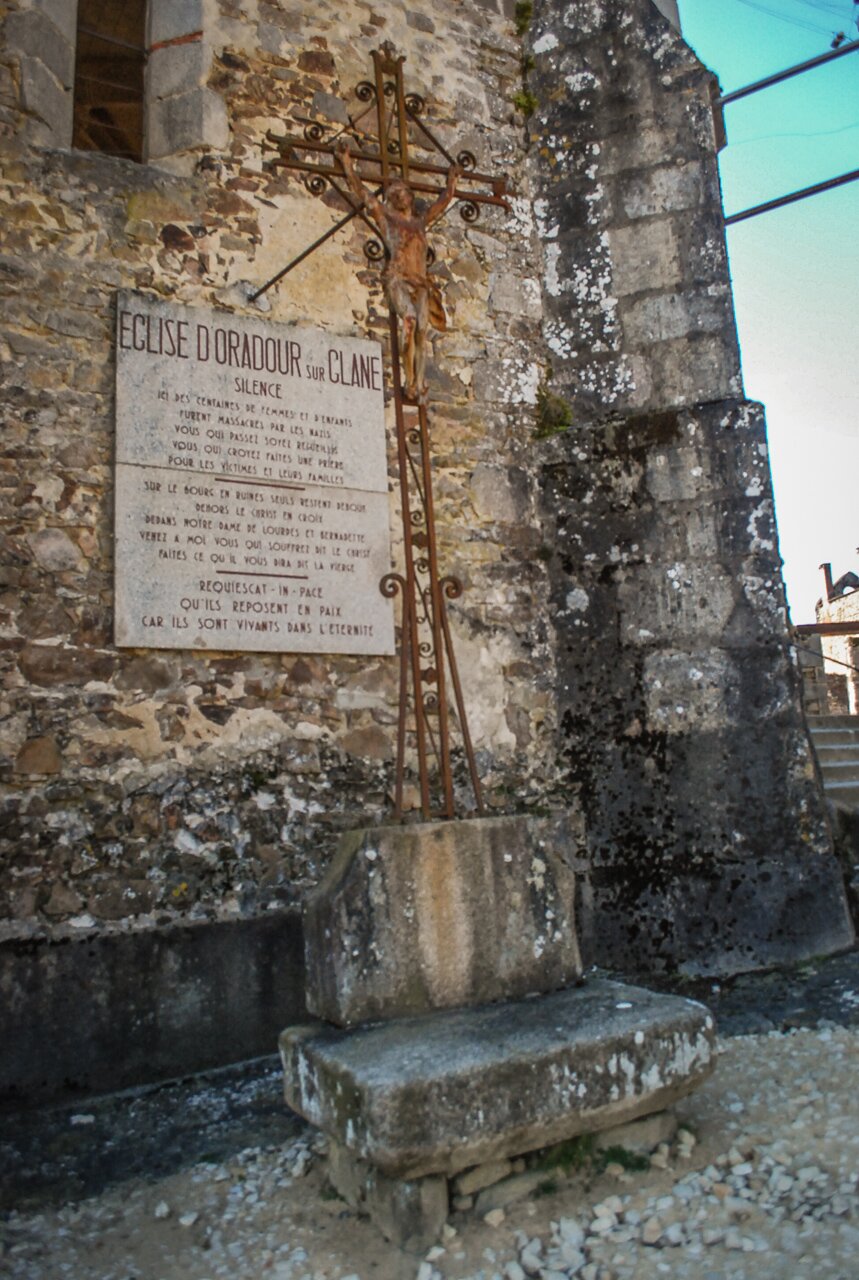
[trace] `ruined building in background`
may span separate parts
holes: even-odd
[[[819,674],[826,686],[826,704],[821,710],[835,714],[859,714],[859,576],[850,569],[833,581],[831,565],[827,563],[821,566],[824,575],[825,595],[816,603],[815,616],[817,624],[835,623],[856,625],[853,635],[821,635],[818,642],[820,651]]]
[[[328,864],[340,831],[381,822],[390,812],[397,734],[398,658],[291,651],[289,641],[262,651],[117,646],[114,628],[116,298],[131,292],[182,307],[385,343],[388,324],[378,265],[363,255],[368,230],[356,219],[255,304],[251,294],[341,216],[343,204],[274,166],[267,133],[344,127],[372,52],[387,40],[399,51],[435,136],[474,155],[478,169],[508,175],[513,209],[485,208],[476,222],[451,213],[430,232],[449,321],[429,365],[434,486],[440,560],[466,587],[449,611],[484,800],[493,814],[548,813],[584,889],[578,912],[584,963],[723,972],[829,951],[853,938],[802,714],[788,635],[762,409],[744,400],[722,225],[711,79],[653,0],[543,0],[519,31],[506,3],[229,0],[128,0],[109,37],[122,40],[127,88],[100,85],[109,57],[90,34],[109,7],[55,0],[1,0],[0,125],[3,134],[2,357],[4,386],[2,840],[4,1092],[113,1086],[269,1051],[280,1028],[302,1011],[299,907]],[[455,778],[462,810],[471,796],[462,760]],[[389,405],[389,484],[398,484]]]

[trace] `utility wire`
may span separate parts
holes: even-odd
[[[859,39],[837,48],[724,95],[714,101],[723,106],[851,53],[859,50]],[[770,211],[778,209],[809,197],[859,180],[859,169],[749,208],[724,218],[725,226],[729,226]]]
[[[840,4],[835,4],[829,3],[825,0],[821,3],[816,3],[815,0],[795,0],[795,2],[805,4],[810,8],[819,13],[824,13],[831,14],[839,19],[843,17],[851,0],[845,0],[845,2]]]
[[[833,136],[859,128],[859,120],[851,124],[835,130],[814,132],[784,133],[777,133],[766,135],[761,135],[746,139],[731,142],[731,148],[735,149],[743,145],[775,139],[811,139],[828,136]]]
[[[859,38],[824,53],[723,95],[716,100],[721,106],[733,102],[810,70],[834,61],[859,50]]]
[[[836,16],[841,17],[848,16],[848,8],[852,10],[853,17],[857,14],[854,0],[840,0],[840,2],[830,3],[829,0],[820,0],[820,4],[815,0],[795,0],[796,3],[802,3],[815,10],[822,13],[831,13]]]
[[[831,35],[832,30],[799,18],[789,17],[754,0],[738,0],[738,2],[746,5],[746,6],[764,13],[773,18],[806,30],[825,35]]]
[[[802,200],[814,195],[852,183],[859,180],[859,169],[850,172],[781,197],[777,198],[726,217],[724,220],[726,227],[731,225]]]

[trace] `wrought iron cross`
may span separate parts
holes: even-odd
[[[423,818],[455,816],[451,755],[451,693],[478,812],[484,809],[447,612],[447,601],[458,598],[464,589],[458,578],[440,575],[438,560],[431,476],[430,436],[425,398],[404,395],[398,317],[390,310],[391,373],[396,420],[401,511],[404,536],[405,574],[391,573],[382,578],[379,589],[390,599],[402,593],[399,708],[394,813],[402,819],[407,731],[411,707]],[[509,211],[506,180],[478,172],[474,155],[462,149],[454,159],[421,118],[426,107],[421,97],[404,91],[402,57],[387,43],[372,53],[375,79],[358,84],[354,94],[364,107],[339,128],[307,118],[302,137],[267,133],[267,139],[279,153],[268,165],[304,173],[307,190],[318,196],[333,188],[349,211],[251,296],[255,301],[355,217],[364,221],[374,235],[364,246],[370,262],[383,262],[387,250],[377,237],[377,227],[351,189],[337,154],[344,138],[350,139],[356,177],[384,196],[394,179],[406,183],[411,191],[439,198],[445,189],[435,185],[457,163],[470,189],[453,191],[463,219],[472,224],[479,216],[480,204],[497,205]],[[438,804],[434,807],[433,761],[437,770]],[[413,149],[430,156],[415,159]]]

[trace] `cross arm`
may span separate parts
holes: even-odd
[[[268,162],[272,167],[292,169],[329,178],[333,172],[332,168],[300,159],[296,153],[301,150],[318,157],[335,155],[333,144],[269,132],[265,136],[278,150],[280,157]],[[487,204],[501,207],[508,211],[510,193],[506,176],[499,177],[470,169],[461,173],[469,185],[476,184],[490,187],[491,195],[474,189],[455,192],[455,199],[478,204]],[[411,160],[409,165],[410,175],[409,184],[414,191],[440,197],[444,191],[425,182],[416,181],[412,175],[425,175],[429,177],[446,177],[450,168],[433,163]],[[371,164],[381,169],[383,161],[380,156],[364,150],[352,151],[352,157],[355,162]]]

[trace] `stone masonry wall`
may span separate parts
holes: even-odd
[[[519,47],[509,20],[494,8],[444,0],[422,9],[403,4],[221,3],[207,5],[205,43],[213,58],[205,90],[218,96],[230,126],[225,147],[175,152],[166,171],[90,154],[31,148],[20,140],[20,66],[7,51],[3,152],[2,361],[5,392],[3,507],[2,909],[14,934],[259,912],[298,901],[326,864],[340,829],[383,818],[388,810],[396,722],[397,660],[117,650],[112,641],[112,474],[114,427],[114,294],[127,286],[186,303],[246,311],[247,280],[259,285],[333,221],[340,201],[310,196],[300,179],[262,169],[264,134],[306,116],[341,123],[354,86],[367,77],[370,51],[388,38],[405,54],[408,84],[426,96],[433,127],[450,147],[468,146],[485,169],[507,172],[519,192],[511,217],[494,210],[470,228],[453,212],[433,235],[452,323],[432,367],[433,431],[441,563],[467,585],[453,617],[462,678],[489,805],[502,811],[535,804],[550,784],[552,663],[547,616],[547,582],[535,512],[534,402],[539,372],[539,262],[523,170],[526,136],[512,100],[519,86]],[[387,321],[377,271],[368,269],[356,223],[268,295],[263,305],[271,319],[384,338]],[[23,11],[5,3],[6,29]]]
[[[572,407],[573,422],[543,470],[558,648],[558,705],[569,789],[584,807],[594,913],[584,952],[604,964],[730,971],[848,944],[852,933],[800,706],[796,666],[789,639],[762,410],[743,400],[721,216],[711,78],[648,0],[585,0],[563,5],[548,0],[537,7],[531,33],[536,206],[546,253],[545,326],[556,387]]]

